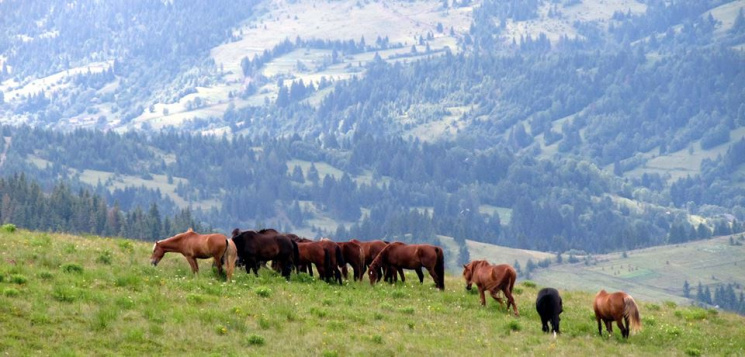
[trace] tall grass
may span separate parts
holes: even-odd
[[[210,261],[201,261],[200,275],[193,276],[181,255],[167,254],[157,268],[148,265],[151,244],[123,240],[56,235],[17,230],[0,234],[0,355],[151,355],[156,354],[290,356],[410,355],[414,356],[515,355],[745,355],[745,319],[736,315],[668,304],[652,304],[638,301],[645,329],[624,341],[617,329],[613,337],[599,337],[591,306],[593,293],[561,291],[565,301],[561,328],[564,333],[556,339],[543,333],[533,303],[540,287],[528,282],[517,285],[516,300],[522,316],[517,318],[491,299],[481,308],[477,293],[467,292],[458,276],[447,276],[445,292],[437,291],[429,276],[423,285],[413,276],[398,285],[347,282],[341,287],[294,274],[289,283],[273,272],[262,270],[258,277],[238,270],[230,284],[210,269]]]

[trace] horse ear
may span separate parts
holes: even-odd
[[[193,232],[193,230],[191,227],[186,231],[189,232]]]
[[[465,264],[462,265],[464,266],[462,267],[467,268],[467,265]]]

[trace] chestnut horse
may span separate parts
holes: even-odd
[[[362,281],[364,268],[364,255],[361,245],[352,241],[347,242],[342,242],[336,243],[340,246],[345,262],[352,266],[353,272],[353,277],[354,281]],[[342,274],[348,281],[348,273],[347,264],[342,264]]]
[[[322,238],[320,241],[326,251],[330,264],[328,270],[327,269],[326,281],[329,281],[329,279],[336,280],[339,284],[343,284],[342,279],[342,275],[339,269],[340,266],[346,266],[346,262],[343,255],[342,251],[339,245],[327,238]]]
[[[211,257],[214,259],[214,265],[217,266],[219,273],[223,275],[223,264],[227,265],[225,270],[227,281],[231,281],[237,258],[237,253],[236,246],[225,235],[219,234],[198,234],[190,228],[185,232],[163,240],[157,241],[154,245],[151,257],[151,264],[155,267],[167,252],[177,252],[182,254],[190,265],[193,273],[198,273],[199,267],[196,259],[207,259]]]
[[[481,305],[485,306],[486,302],[485,297],[485,291],[489,291],[493,299],[503,305],[502,299],[498,296],[498,292],[501,290],[508,300],[507,309],[512,305],[515,316],[519,316],[515,301],[513,297],[512,292],[517,275],[515,269],[508,264],[492,265],[487,260],[475,260],[464,266],[463,276],[466,282],[466,289],[471,290],[472,284],[475,283],[479,290]]]
[[[319,278],[324,279],[326,278],[326,272],[330,271],[330,257],[326,254],[326,250],[320,242],[307,240],[307,242],[298,242],[299,255],[299,259],[296,264],[297,272],[308,272],[310,276],[313,276],[313,270],[312,265],[315,264],[318,272]]]
[[[387,266],[395,274],[396,270],[407,269],[415,270],[421,283],[423,283],[423,274],[421,268],[426,268],[432,277],[438,289],[444,290],[444,257],[442,248],[433,245],[425,244],[415,244],[409,245],[399,242],[393,242],[384,247],[370,265],[368,273],[371,285],[374,285],[380,278],[379,272],[381,268]]]
[[[241,231],[237,228],[232,231],[232,239],[236,246],[238,255],[245,264],[247,274],[252,269],[255,275],[258,275],[258,270],[262,262],[271,260],[278,263],[281,270],[282,276],[289,280],[292,269],[294,265],[299,259],[299,254],[297,244],[288,237],[272,229],[259,231]]]
[[[363,258],[363,265],[361,271],[360,276],[364,276],[366,270],[377,256],[389,243],[385,241],[381,240],[366,241],[364,242],[355,239],[351,239],[350,242],[356,243],[360,245],[362,250]],[[392,281],[390,272],[385,272],[386,280]],[[405,281],[403,270],[399,269],[398,271],[401,277],[402,281]],[[379,275],[384,274],[381,267],[377,274]]]
[[[628,338],[630,329],[636,332],[641,330],[641,321],[638,308],[633,298],[624,292],[619,292],[608,294],[605,290],[601,290],[596,296],[593,305],[598,326],[599,333],[602,337],[602,330],[601,319],[605,324],[606,328],[610,335],[612,335],[612,322],[615,321],[622,333],[623,338]]]

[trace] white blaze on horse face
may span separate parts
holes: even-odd
[[[158,242],[156,242],[153,247],[152,252],[155,252],[155,250],[157,247]]]

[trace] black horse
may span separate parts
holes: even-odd
[[[536,306],[537,311],[540,316],[542,324],[542,330],[547,333],[549,332],[548,323],[550,320],[551,324],[551,332],[560,333],[559,325],[560,319],[559,315],[563,312],[563,307],[562,300],[557,290],[553,288],[544,288],[537,293]]]
[[[288,280],[294,265],[299,259],[299,254],[297,244],[285,235],[281,234],[274,230],[250,231],[241,231],[236,228],[233,232],[232,239],[236,246],[239,258],[245,265],[247,274],[252,269],[256,275],[260,265],[270,260],[277,262],[283,276]]]

